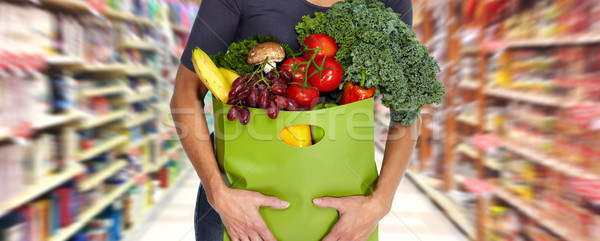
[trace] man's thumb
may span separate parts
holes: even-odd
[[[313,203],[318,206],[320,207],[327,208],[334,208],[339,210],[339,206],[340,200],[339,198],[329,197],[320,197],[322,198],[317,198],[313,199]]]
[[[290,203],[273,196],[265,196],[263,195],[260,202],[260,206],[267,206],[276,209],[285,209],[289,207],[290,205]]]

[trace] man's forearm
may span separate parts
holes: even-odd
[[[212,143],[201,103],[198,99],[198,93],[200,92],[200,96],[204,96],[205,91],[200,91],[197,83],[199,82],[196,75],[182,66],[178,72],[175,89],[171,103],[171,111],[181,143],[197,174],[205,187],[210,204],[214,203],[212,199],[215,195],[214,194],[221,192],[227,188],[223,180],[215,157]]]
[[[387,208],[390,209],[395,193],[407,167],[416,144],[420,126],[420,122],[418,121],[411,126],[406,127],[396,122],[392,121],[390,124],[382,166],[380,176],[378,180],[376,188],[373,194],[379,201],[384,202]]]

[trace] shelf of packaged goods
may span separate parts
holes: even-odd
[[[90,115],[83,120],[77,127],[80,129],[84,129],[96,127],[104,124],[119,120],[123,118],[127,115],[127,111],[125,110],[116,110],[111,113],[99,116],[91,115]]]
[[[160,112],[166,113],[170,113],[171,112],[170,107],[167,103],[156,103],[151,106],[156,110]]]
[[[146,90],[148,91],[134,92],[128,93],[125,97],[125,101],[128,103],[138,102],[147,100],[151,99],[155,97],[155,93],[154,90]]]
[[[81,151],[77,156],[77,160],[80,161],[84,161],[94,157],[102,153],[110,150],[120,145],[129,139],[125,136],[123,135],[119,135],[114,137],[113,137],[106,140],[103,140],[101,145],[87,150]]]
[[[141,215],[133,220],[133,226],[123,232],[123,241],[133,241],[135,237],[135,234],[148,218],[152,216],[159,210],[158,207],[160,206],[174,194],[177,189],[184,181],[188,175],[192,173],[193,169],[192,167],[188,167],[180,172],[180,175],[176,179],[176,181],[171,184],[167,189],[163,191],[163,194],[158,197],[154,205],[148,210],[147,210]]]
[[[124,70],[125,75],[133,77],[150,77],[154,79],[158,79],[155,69],[151,67],[145,66],[127,66]]]
[[[53,67],[72,68],[83,68],[83,67],[85,63],[82,58],[74,56],[58,55],[54,56],[48,56],[45,58],[47,64]]]
[[[116,172],[120,170],[128,165],[127,160],[119,159],[110,164],[102,170],[95,173],[79,183],[78,182],[78,187],[79,191],[84,192],[93,188],[97,186],[105,180],[116,173]]]
[[[137,141],[135,142],[131,142],[131,141],[127,143],[125,148],[134,148],[142,146],[154,140],[158,140],[158,138],[157,134],[146,134]]]
[[[36,118],[39,120],[34,121],[33,124],[33,128],[36,129],[43,129],[61,125],[73,122],[78,120],[82,118],[83,116],[82,112],[81,112],[77,110],[71,110],[67,112],[59,114],[49,115],[46,116],[41,118]]]
[[[149,121],[156,118],[156,117],[155,113],[151,110],[138,114],[136,116],[129,118],[125,121],[123,125],[125,128],[129,128],[140,125]]]
[[[450,198],[442,192],[432,187],[428,182],[426,177],[420,174],[411,171],[407,171],[406,173],[420,189],[424,191],[426,195],[442,208],[454,223],[473,240],[475,240],[475,232],[474,225],[470,223],[466,213],[464,209],[457,204]]]
[[[72,11],[75,12],[80,12],[82,11],[89,12],[92,10],[91,9],[85,0],[37,0],[41,3],[46,6],[54,7]]]
[[[57,234],[51,237],[48,241],[63,241],[67,240],[81,229],[90,221],[99,214],[107,207],[126,192],[134,183],[133,179],[123,184],[115,185],[112,189],[108,194],[103,196],[99,201],[95,202],[93,206],[89,207],[80,213],[77,217],[77,221],[64,228],[60,229]]]
[[[566,98],[548,95],[532,93],[498,88],[491,88],[489,87],[485,89],[485,93],[490,96],[498,97],[503,98],[531,103],[541,105],[553,107],[566,108],[575,105],[578,101],[568,99]]]
[[[10,138],[11,136],[10,130],[6,127],[0,127],[0,141],[2,141]]]
[[[153,26],[157,24],[158,23],[146,17],[143,17],[137,16],[129,12],[123,12],[111,9],[106,9],[103,13],[105,17],[115,20],[119,20],[126,21],[148,26]]]
[[[190,32],[191,31],[187,28],[181,25],[175,24],[170,24],[171,27],[173,31],[178,32],[176,33],[189,34]]]
[[[477,120],[477,116],[472,114],[471,115],[467,114],[459,114],[457,118],[457,121],[467,124],[471,126],[478,126],[479,124],[479,122]]]
[[[81,91],[80,94],[83,97],[107,96],[110,95],[120,94],[125,92],[127,87],[125,86],[100,86],[102,87],[98,87],[88,88]]]
[[[156,44],[149,41],[143,40],[139,40],[125,39],[127,40],[122,40],[119,44],[119,48],[124,49],[135,49],[147,51],[157,51]]]
[[[513,40],[506,41],[507,48],[515,48],[538,47],[545,47],[567,45],[572,45],[593,44],[600,43],[600,34],[589,34],[585,35],[562,37],[540,38],[535,39]]]
[[[465,80],[460,81],[458,86],[465,89],[477,89],[479,87],[479,83],[475,80],[463,79]]]
[[[178,151],[183,147],[177,143],[175,146],[171,147],[164,152],[163,157],[162,155],[159,159],[158,157],[158,162],[151,166],[147,169],[147,173],[152,173],[157,171],[161,169],[161,167],[165,165],[170,160],[170,156],[177,152]]]
[[[81,69],[78,70],[78,72],[93,73],[110,73],[114,75],[124,75],[126,66],[124,64],[118,63],[113,63],[111,64],[87,64],[83,65]]]
[[[478,152],[476,148],[472,146],[465,143],[458,144],[455,150],[457,153],[461,153],[473,159],[479,158],[478,157]],[[499,161],[494,158],[490,157],[485,157],[484,160],[484,165],[489,168],[492,169],[496,170],[500,170],[501,168]]]
[[[454,176],[454,180],[455,180],[457,184],[461,184],[461,186],[464,182],[466,178],[465,177],[465,176],[459,174],[455,174]]]
[[[502,140],[502,146],[515,153],[527,158],[532,161],[551,168],[569,175],[571,176],[585,178],[589,179],[600,180],[600,175],[590,172],[585,169],[575,166],[566,161],[561,160],[535,150],[526,146],[514,143],[508,140]]]
[[[478,152],[476,148],[472,146],[465,143],[458,144],[455,151],[459,153],[461,153],[469,157],[474,159],[478,157]]]
[[[516,208],[534,220],[535,220],[542,226],[566,240],[591,241],[591,240],[576,233],[572,232],[572,231],[577,229],[571,227],[568,222],[558,219],[548,215],[544,210],[540,210],[518,196],[513,194],[501,187],[496,186],[493,190],[493,193],[499,198],[509,203]]]
[[[484,164],[485,166],[490,168],[491,169],[499,171],[502,169],[501,163],[496,159],[491,157],[486,157],[484,160]]]
[[[22,191],[14,196],[0,203],[0,216],[2,216],[9,211],[22,205],[55,188],[59,186],[67,181],[72,179],[76,176],[84,172],[84,169],[82,165],[78,163],[72,163],[61,172],[56,174],[41,178],[36,184],[31,185],[27,185],[21,189]]]

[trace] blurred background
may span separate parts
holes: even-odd
[[[179,60],[200,1],[168,0],[0,0],[0,241],[34,241],[193,240],[193,209],[199,182],[177,139],[168,105]],[[422,112],[423,125],[413,159],[396,197],[391,212],[380,224],[380,240],[474,240],[589,241],[600,240],[600,0],[414,0],[414,31],[439,62],[443,71],[437,78],[446,85],[445,104],[425,107]],[[376,104],[376,161],[381,162],[389,120],[387,108]],[[211,97],[207,97],[206,110],[211,110]],[[213,118],[207,114],[210,127]]]

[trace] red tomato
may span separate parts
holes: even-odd
[[[329,68],[322,71],[320,75],[319,74],[316,67],[311,65],[308,69],[307,73],[309,73],[309,80],[311,84],[317,88],[322,92],[328,92],[334,90],[338,88],[342,80],[343,76],[343,71],[341,66],[334,58],[327,57],[316,61],[316,64],[325,68]]]
[[[309,108],[307,109],[311,109],[318,103],[319,97],[319,91],[314,88],[308,87],[303,90],[303,86],[296,84],[288,84],[287,96],[295,101],[300,105]]]
[[[281,71],[282,70],[286,70],[291,73],[293,74],[293,80],[302,82],[304,74],[306,70],[306,64],[301,65],[299,68],[302,71],[296,71],[296,73],[294,73],[292,67],[290,66],[295,66],[295,62],[296,64],[298,63],[307,62],[307,59],[300,57],[291,57],[293,58],[289,58],[282,63]]]
[[[336,55],[338,47],[333,39],[327,35],[323,34],[312,34],[307,37],[303,42],[302,48],[304,51],[304,46],[308,46],[309,49],[316,49],[317,47],[321,47],[320,51],[316,55],[315,59],[319,59],[325,57],[325,56],[329,57],[333,57]],[[307,59],[311,58],[315,51],[312,50],[304,53],[304,57]]]

